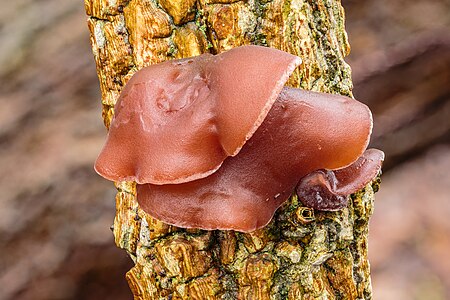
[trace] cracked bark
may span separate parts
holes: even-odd
[[[271,223],[263,229],[247,234],[230,231],[185,230],[168,225],[154,219],[140,209],[135,199],[136,193],[134,182],[117,182],[116,213],[113,229],[116,244],[128,252],[136,265],[125,275],[136,299],[371,299],[371,290],[367,246],[368,222],[373,209],[374,192],[378,189],[379,180],[375,180],[361,191],[353,195],[348,208],[335,212],[319,212],[304,208],[295,196],[279,209]],[[352,87],[350,69],[343,59],[350,52],[344,25],[344,13],[339,0],[275,0],[269,1],[197,0],[84,0],[102,95],[104,125],[108,128],[114,111],[114,105],[124,84],[140,68],[169,59],[193,56],[206,52],[218,53],[243,44],[255,44],[277,48],[300,56],[304,63],[290,78],[288,85],[317,91],[350,95]]]

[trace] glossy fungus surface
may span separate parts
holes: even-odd
[[[382,163],[384,159],[384,153],[376,149],[368,149],[351,165],[339,170],[317,170],[307,175],[301,179],[296,189],[297,194],[301,202],[306,206],[319,210],[337,210],[347,206],[348,196],[362,188],[372,180],[380,173]]]
[[[105,178],[115,181],[133,180],[139,183],[166,184],[182,183],[205,177],[215,172],[227,157],[236,155],[260,125],[266,116],[291,73],[302,62],[298,57],[275,49],[257,46],[244,46],[217,55],[205,54],[197,57],[179,60],[168,61],[145,68],[136,73],[126,85],[115,107],[115,114],[111,124],[106,143],[95,164],[96,171]]]
[[[209,229],[230,229],[247,232],[260,228],[268,223],[276,210],[293,192],[300,178],[318,169],[338,169],[350,165],[362,155],[367,146],[372,126],[371,114],[367,106],[353,99],[336,95],[311,92],[298,89],[284,88],[278,97],[263,123],[235,157],[228,157],[216,172],[207,177],[186,183],[162,185],[146,184],[137,186],[139,204],[149,214],[167,223],[182,227]]]

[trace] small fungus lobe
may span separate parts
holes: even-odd
[[[384,153],[377,149],[368,149],[353,163],[349,166],[338,170],[327,170],[323,169],[312,172],[302,178],[299,183],[296,189],[297,194],[300,200],[305,206],[319,210],[324,210],[329,211],[341,209],[347,205],[349,195],[361,189],[381,172],[381,165],[384,159]]]

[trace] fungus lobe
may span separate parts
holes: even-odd
[[[95,164],[96,171],[105,178],[115,181],[133,180],[139,183],[166,184],[182,183],[205,177],[216,171],[227,157],[236,155],[245,143],[252,135],[263,121],[291,73],[301,62],[298,57],[275,49],[257,46],[247,46],[233,49],[217,55],[205,54],[192,58],[168,61],[145,68],[136,73],[125,86],[115,107],[115,114],[111,124],[106,143]]]
[[[384,159],[384,153],[377,149],[368,149],[352,164],[342,169],[336,170],[327,170],[323,169],[312,172],[302,178],[299,183],[296,189],[297,194],[300,200],[305,206],[319,210],[325,210],[329,211],[341,209],[347,205],[349,195],[356,192],[361,189],[381,172],[381,165]]]

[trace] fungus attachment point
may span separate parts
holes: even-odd
[[[349,166],[335,171],[329,170],[317,170],[307,175],[301,179],[296,189],[298,195],[300,200],[305,206],[319,210],[337,210],[347,206],[348,196],[362,188],[372,180],[380,173],[382,163],[384,159],[384,153],[376,149],[367,149],[359,159]]]
[[[168,61],[145,68],[136,73],[125,86],[115,107],[115,114],[111,124],[106,143],[95,164],[96,171],[105,178],[115,181],[133,180],[138,183],[173,184],[186,182],[205,177],[215,172],[227,157],[236,155],[245,143],[253,134],[263,121],[291,73],[302,62],[299,58],[288,53],[271,48],[256,46],[246,46],[233,49],[215,56],[208,54],[186,59]]]

